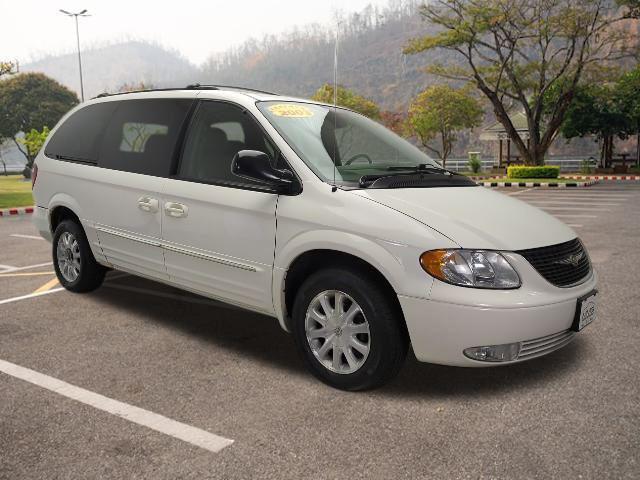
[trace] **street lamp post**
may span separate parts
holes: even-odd
[[[72,13],[62,9],[58,10],[64,14],[70,17],[74,17],[76,30],[77,48],[78,63],[79,71],[80,83],[81,97],[81,101],[84,102],[84,90],[83,83],[82,66],[79,35],[78,17],[84,17],[89,16],[86,9],[83,10],[77,13]]]

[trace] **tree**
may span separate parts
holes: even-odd
[[[379,121],[388,129],[399,135],[403,134],[405,130],[406,121],[406,117],[403,113],[399,112],[391,111],[381,111]]]
[[[337,87],[337,105],[351,109],[364,115],[372,119],[376,120],[380,119],[380,109],[374,102],[364,97],[359,95],[352,91],[341,86]],[[316,91],[312,98],[312,100],[330,104],[334,104],[334,87],[329,84],[325,84]]]
[[[636,161],[636,165],[640,168],[640,67],[636,67],[635,69],[623,75],[616,87],[616,94],[619,100],[620,108],[627,118],[629,128],[628,135],[636,135],[637,140]]]
[[[0,77],[7,74],[13,73],[13,68],[14,70],[15,65],[11,62],[0,61]]]
[[[5,81],[0,82],[0,137],[12,138],[14,142],[27,161],[27,169],[31,168],[35,156],[30,155],[28,151],[18,140],[17,134],[30,132],[34,129],[40,131],[46,126],[55,125],[64,114],[78,103],[77,95],[51,78],[39,73],[24,73],[15,76]]]
[[[456,140],[456,134],[461,130],[479,126],[482,120],[483,112],[479,102],[468,93],[467,89],[455,89],[448,85],[435,85],[423,91],[412,102],[409,108],[407,123],[408,131],[418,139],[424,148],[436,154],[444,167]],[[434,147],[431,142],[439,136],[440,148]]]
[[[594,75],[611,61],[628,56],[635,41],[633,30],[623,23],[638,17],[640,0],[579,0],[440,0],[424,5],[421,9],[422,16],[438,29],[435,33],[413,40],[405,49],[405,53],[414,54],[433,49],[451,50],[461,62],[445,66],[436,64],[428,68],[428,72],[448,78],[472,83],[489,99],[496,115],[527,164],[542,164],[547,150],[556,136],[578,87],[586,76]],[[514,104],[524,111],[528,124],[529,141],[525,142],[516,130],[507,113]],[[559,84],[562,88],[552,109],[545,109],[544,100],[547,90]]]
[[[19,144],[20,142],[24,146],[28,156],[32,159],[35,159],[45,142],[50,132],[49,128],[46,126],[44,126],[41,131],[33,129],[29,132],[25,133],[23,138],[19,139]]]
[[[614,150],[614,141],[616,136],[622,139],[626,138],[629,127],[629,120],[622,108],[622,103],[615,84],[593,84],[580,87],[576,90],[571,104],[568,109],[561,127],[561,133],[567,138],[581,137],[589,135],[595,136],[597,140],[601,142],[601,164],[606,167],[611,164]],[[549,100],[549,104],[553,104],[553,100]],[[553,99],[556,95],[550,95]]]
[[[146,83],[143,81],[139,81],[138,83],[132,82],[133,83],[126,82],[120,85],[116,90],[117,93],[123,93],[141,91],[154,89],[156,87],[150,83]]]

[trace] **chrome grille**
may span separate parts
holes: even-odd
[[[571,241],[555,245],[518,251],[516,253],[521,255],[549,282],[559,287],[568,287],[579,283],[587,277],[591,271],[591,264],[587,253],[580,240],[577,238]]]
[[[573,340],[576,332],[569,330],[558,333],[522,342],[521,345],[521,349],[517,359],[520,360],[529,359],[544,355],[565,346]]]

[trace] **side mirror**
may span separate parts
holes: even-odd
[[[296,183],[293,173],[289,170],[282,169],[277,169],[272,166],[269,156],[263,152],[252,150],[241,150],[234,156],[231,167],[232,173],[240,177],[259,182],[274,187],[280,193],[291,193]]]

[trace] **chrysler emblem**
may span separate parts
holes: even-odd
[[[584,256],[584,252],[578,252],[580,253],[573,254],[563,259],[554,262],[554,263],[564,265],[570,265],[574,267],[578,266],[580,261],[583,257]]]

